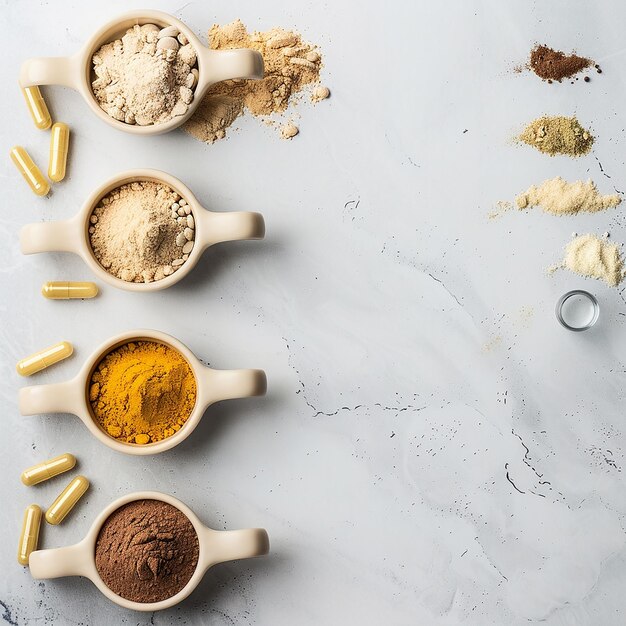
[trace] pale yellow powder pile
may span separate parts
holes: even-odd
[[[604,280],[609,286],[616,286],[623,280],[625,272],[623,259],[617,244],[610,243],[593,234],[586,234],[574,238],[565,248],[565,258],[555,269],[562,267],[583,276]]]
[[[621,198],[618,194],[604,195],[599,193],[595,184],[590,179],[586,182],[580,181],[569,183],[560,177],[544,181],[540,186],[533,185],[524,192],[517,196],[516,203],[519,209],[526,209],[530,207],[537,206],[546,212],[557,216],[572,215],[582,212],[596,212],[615,207],[621,203]]]

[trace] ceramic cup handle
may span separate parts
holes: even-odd
[[[23,254],[31,254],[43,252],[68,252],[79,253],[79,243],[84,235],[79,229],[76,220],[67,220],[65,221],[57,221],[28,224],[23,227],[20,232],[20,247]]]
[[[70,576],[87,576],[92,562],[93,562],[93,556],[84,542],[65,547],[54,549],[39,550],[31,553],[29,559],[29,567],[31,575],[36,579],[49,579]]]
[[[249,49],[213,50],[203,47],[198,51],[200,75],[197,91],[201,94],[211,85],[218,82],[231,79],[261,79],[264,75],[264,65],[262,56],[259,52]]]
[[[85,402],[83,382],[74,379],[61,383],[24,387],[19,390],[18,399],[19,410],[22,415],[33,415],[47,413],[67,413],[79,415],[82,411]]]
[[[204,210],[197,216],[202,222],[202,234],[199,243],[204,248],[217,243],[228,241],[263,239],[265,235],[265,225],[264,218],[260,213],[243,211],[235,212],[216,212]]]
[[[229,531],[217,531],[206,527],[201,537],[204,550],[204,568],[208,568],[218,563],[247,558],[262,556],[269,553],[269,538],[265,529],[258,528]]]
[[[264,371],[256,369],[226,370],[214,370],[205,366],[202,384],[206,386],[207,392],[207,396],[211,399],[211,403],[224,400],[257,396],[264,396],[267,390],[267,379]]]
[[[59,85],[68,87],[78,89],[78,80],[81,70],[78,57],[49,57],[47,58],[34,58],[23,61],[20,71],[19,81],[21,88],[38,85]]]

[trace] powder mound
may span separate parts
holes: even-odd
[[[118,187],[102,198],[91,215],[89,233],[92,250],[97,261],[107,272],[127,282],[147,283],[160,280],[180,269],[193,249],[195,234],[195,223],[187,202],[167,185],[149,181],[138,181]]]
[[[531,50],[529,64],[530,69],[538,76],[544,80],[561,82],[565,78],[569,78],[595,64],[591,59],[579,56],[573,53],[568,55],[560,51],[555,50],[545,45],[537,45]]]
[[[199,544],[196,531],[187,516],[174,506],[158,500],[138,500],[124,505],[112,513],[105,521],[97,537],[95,551],[95,564],[99,575],[108,588],[118,595],[128,600],[143,603],[159,602],[175,595],[184,588],[194,574],[199,559]]]
[[[93,71],[96,77],[92,82],[93,93],[100,107],[111,117],[126,124],[149,125],[163,123],[186,113],[193,98],[193,90],[197,83],[196,53],[183,34],[176,31],[173,36],[163,37],[164,31],[154,24],[132,26],[122,38],[102,46],[92,57]]]
[[[603,280],[610,286],[616,286],[624,279],[624,263],[617,244],[610,244],[592,233],[575,237],[565,248],[565,257],[561,265],[571,271],[583,276]]]
[[[594,138],[589,131],[582,127],[575,117],[553,116],[543,116],[529,123],[517,139],[551,156],[559,154],[576,157],[588,154],[594,142]]]
[[[307,85],[318,82],[322,63],[321,54],[317,46],[303,41],[300,34],[280,28],[273,28],[267,31],[249,34],[240,19],[222,26],[216,24],[210,29],[208,37],[211,49],[222,50],[237,48],[250,48],[259,51],[264,59],[265,74],[262,80],[234,80],[224,81],[211,87],[190,120],[183,125],[184,130],[195,138],[208,143],[224,138],[227,130],[246,109],[258,118],[285,111],[291,99]]]
[[[123,442],[141,445],[162,440],[173,435],[185,424],[195,405],[197,389],[194,375],[188,363],[179,352],[166,345],[149,341],[140,341],[125,344],[106,355],[98,365],[91,378],[89,397],[92,410],[96,420],[106,433]]]
[[[558,216],[569,215],[574,215],[581,212],[587,212],[594,213],[618,206],[622,202],[618,194],[604,195],[599,193],[595,184],[590,179],[586,182],[580,181],[569,183],[560,177],[544,181],[540,186],[533,185],[516,197],[516,204],[521,210],[536,206],[540,207],[544,211]]]

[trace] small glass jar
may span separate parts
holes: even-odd
[[[576,332],[580,332],[590,328],[597,322],[599,315],[599,305],[597,299],[590,293],[583,290],[573,290],[564,294],[557,303],[556,308],[556,316],[561,325],[567,329]]]

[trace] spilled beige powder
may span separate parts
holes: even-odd
[[[488,219],[493,220],[498,219],[501,217],[513,207],[512,203],[508,201],[501,201],[503,200],[497,202],[494,209],[488,213]]]
[[[250,48],[262,53],[265,67],[264,79],[258,80],[231,80],[218,83],[210,88],[193,116],[182,128],[196,139],[209,143],[225,137],[227,130],[237,118],[247,110],[257,117],[264,117],[284,112],[295,95],[308,85],[319,82],[322,57],[317,46],[304,41],[298,33],[280,28],[273,28],[264,32],[248,33],[243,23],[239,19],[229,24],[212,26],[208,36],[210,47],[216,51],[237,48]],[[318,94],[318,99],[325,99],[331,93],[327,90]]]
[[[565,247],[565,257],[560,264],[550,269],[553,271],[560,268],[565,268],[580,275],[605,281],[609,286],[616,286],[624,279],[624,262],[617,244],[610,243],[593,234],[586,234],[575,238]]]
[[[580,181],[569,183],[560,177],[544,181],[540,186],[533,185],[516,197],[517,207],[521,210],[536,206],[548,213],[559,216],[568,215],[574,215],[581,212],[587,212],[594,213],[618,206],[621,202],[620,196],[616,194],[604,195],[598,192],[596,185],[590,179],[586,182]]]

